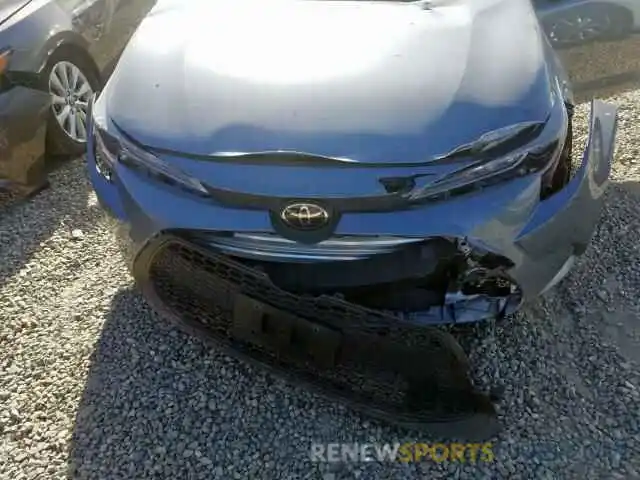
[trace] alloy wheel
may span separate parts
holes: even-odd
[[[60,61],[54,65],[49,76],[49,91],[52,97],[52,109],[56,120],[67,136],[79,143],[84,143],[87,139],[87,120],[89,100],[93,94],[93,89],[88,79],[78,67],[69,61]]]
[[[575,15],[575,16],[563,18],[554,24],[550,33],[551,38],[558,43],[580,43],[596,39],[605,33],[609,29],[611,22],[608,16],[604,16],[600,18],[596,19],[586,15]]]

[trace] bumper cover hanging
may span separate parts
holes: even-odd
[[[265,274],[224,256],[168,233],[162,233],[144,244],[133,262],[134,277],[152,308],[191,334],[221,346],[230,355],[267,367],[279,375],[305,385],[322,394],[338,399],[366,415],[397,425],[418,429],[434,437],[485,439],[496,434],[499,429],[495,410],[489,396],[475,391],[468,375],[469,365],[465,354],[453,336],[435,327],[417,327],[405,324],[394,316],[361,307],[332,296],[308,297],[294,295],[277,288]]]

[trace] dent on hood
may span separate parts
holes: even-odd
[[[293,149],[290,135],[423,135],[430,126],[446,121],[462,105],[470,105],[469,112],[483,112],[486,118],[468,118],[453,142],[465,142],[490,129],[521,121],[544,120],[548,111],[548,85],[543,85],[545,64],[538,24],[529,0],[442,0],[427,10],[415,4],[354,2],[283,1],[196,2],[160,2],[135,34],[107,86],[109,115],[126,131],[148,145],[185,151],[184,143],[188,141],[192,153],[212,154],[219,148],[209,140],[220,137],[220,133],[239,126],[250,127],[286,140],[279,149]],[[354,152],[339,152],[346,157]]]

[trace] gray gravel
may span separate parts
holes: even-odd
[[[431,441],[423,437],[370,422],[341,407],[224,356],[172,328],[149,311],[118,258],[109,225],[96,204],[79,160],[52,176],[53,188],[25,205],[0,201],[0,479],[251,478],[446,478],[632,478],[640,473],[640,333],[638,293],[640,289],[640,140],[637,127],[640,116],[640,92],[635,91],[614,98],[622,108],[618,150],[612,188],[608,191],[606,210],[590,249],[567,280],[546,298],[530,306],[509,325],[497,331],[495,345],[484,339],[473,356],[479,379],[503,382],[506,398],[500,409],[505,430],[495,441],[496,463],[477,467],[457,463],[321,465],[308,462],[311,442],[358,442]],[[579,108],[582,140],[586,132],[587,108]]]

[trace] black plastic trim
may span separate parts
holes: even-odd
[[[491,397],[475,390],[468,376],[468,359],[453,336],[435,327],[406,327],[422,338],[428,338],[433,348],[421,348],[411,347],[412,342],[389,341],[375,332],[376,329],[398,327],[399,319],[393,316],[347,303],[338,299],[327,300],[371,317],[365,325],[351,325],[338,318],[314,328],[314,322],[247,297],[241,292],[234,291],[233,284],[223,282],[231,298],[215,298],[211,301],[233,305],[234,316],[240,324],[236,327],[246,330],[249,312],[256,310],[267,313],[276,325],[281,317],[284,331],[276,331],[274,347],[295,328],[297,333],[330,329],[329,345],[308,345],[312,351],[320,352],[323,361],[318,366],[325,369],[340,356],[345,366],[362,360],[377,367],[404,372],[409,383],[407,406],[401,408],[387,402],[377,403],[357,392],[350,392],[328,380],[303,369],[290,369],[276,357],[265,357],[255,350],[247,347],[246,335],[233,334],[230,338],[219,334],[202,323],[183,318],[183,313],[167,305],[158,294],[150,274],[156,257],[166,249],[177,245],[210,257],[216,253],[166,233],[161,233],[147,242],[137,255],[133,267],[133,274],[145,297],[154,309],[185,331],[221,348],[225,353],[264,368],[290,381],[301,383],[317,393],[343,402],[353,409],[378,420],[406,428],[416,429],[437,437],[477,440],[494,437],[500,429]],[[438,398],[432,410],[421,409],[423,395],[432,399]],[[432,375],[438,378],[447,377],[446,386],[434,382]],[[235,265],[247,274],[261,275],[242,266]],[[281,351],[284,356],[289,354],[289,349]]]

